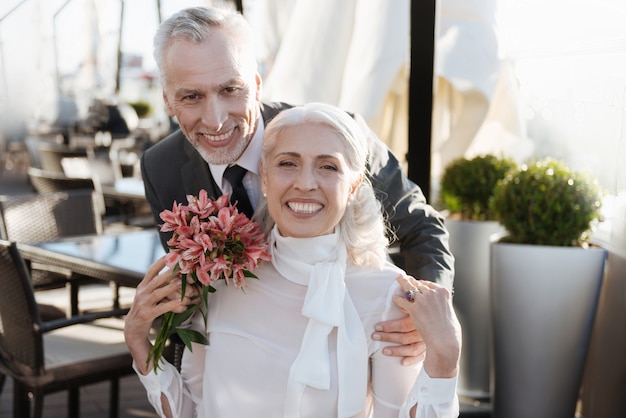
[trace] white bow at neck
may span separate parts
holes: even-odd
[[[339,228],[332,234],[310,238],[282,237],[275,226],[271,234],[271,243],[272,263],[279,273],[288,280],[308,287],[302,309],[302,315],[309,318],[299,353],[291,367],[285,403],[285,417],[291,418],[300,416],[299,406],[302,395],[306,386],[324,390],[330,389],[331,372],[328,339],[333,329],[337,327],[338,405],[338,414],[340,418],[353,416],[362,410],[365,404],[367,390],[368,366],[367,341],[361,320],[345,287],[346,255],[346,246],[340,237]]]

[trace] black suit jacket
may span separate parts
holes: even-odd
[[[434,281],[451,288],[453,280],[453,270],[454,260],[448,248],[448,235],[444,225],[443,217],[427,203],[421,189],[403,174],[402,167],[386,145],[373,134],[368,136],[369,155],[368,167],[371,181],[377,196],[382,203],[391,227],[399,241],[401,256],[393,257],[394,261],[416,278]],[[186,203],[188,194],[197,195],[201,189],[206,189],[212,199],[222,194],[212,177],[208,165],[185,137],[182,131],[178,130],[144,152],[141,161],[141,169],[145,187],[146,196],[158,226],[162,223],[159,214],[166,209],[171,210],[173,202]],[[293,106],[283,103],[261,104],[262,119],[267,123],[281,111]],[[160,233],[164,248],[171,234]]]

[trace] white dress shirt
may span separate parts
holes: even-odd
[[[264,122],[261,115],[257,122],[257,128],[250,143],[238,160],[234,163],[248,170],[242,181],[247,193],[253,208],[256,210],[261,197],[261,181],[259,164],[263,146],[264,130]],[[213,178],[224,194],[232,192],[232,187],[228,181],[223,177],[224,172],[228,166],[227,164],[223,165],[208,164]]]

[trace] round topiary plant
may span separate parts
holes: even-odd
[[[142,100],[134,102],[129,103],[130,106],[136,111],[137,115],[139,118],[143,118],[149,116],[152,112],[152,105],[145,101],[140,101]]]
[[[596,180],[587,173],[574,171],[562,162],[547,158],[520,167],[506,176],[495,188],[492,208],[501,224],[506,228],[508,234],[502,241],[513,243],[561,246],[582,246],[588,241],[592,222],[600,218],[601,200],[601,188]]]
[[[495,216],[490,207],[489,201],[492,197],[494,188],[499,180],[503,179],[508,172],[518,166],[511,158],[500,158],[493,155],[476,156],[470,159],[460,158],[453,161],[445,168],[442,178],[439,203],[449,210],[452,216],[466,220],[494,220]]]

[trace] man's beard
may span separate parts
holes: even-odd
[[[244,138],[238,140],[234,149],[229,147],[223,148],[211,149],[210,151],[205,148],[198,146],[199,142],[195,136],[196,140],[192,142],[192,144],[206,162],[210,164],[221,165],[233,163],[238,160],[245,150],[250,142],[250,139],[245,140]]]

